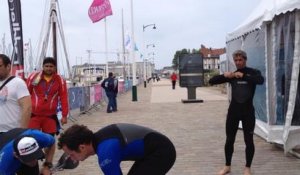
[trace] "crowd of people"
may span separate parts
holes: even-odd
[[[36,175],[50,175],[56,148],[56,135],[59,135],[57,146],[61,149],[74,161],[82,161],[95,154],[98,158],[98,163],[100,168],[105,175],[121,175],[122,171],[120,165],[121,161],[135,161],[129,171],[128,175],[164,175],[172,168],[176,159],[176,151],[175,147],[169,138],[159,132],[147,127],[128,123],[117,123],[101,128],[96,132],[92,132],[87,126],[75,124],[65,129],[63,133],[59,133],[58,127],[67,123],[67,117],[69,112],[68,91],[65,80],[57,74],[56,61],[53,57],[46,57],[43,61],[42,70],[31,74],[26,81],[11,75],[11,60],[5,55],[0,53],[0,111],[1,115],[0,126],[0,175],[21,175],[25,174]],[[263,84],[264,79],[259,70],[246,66],[247,53],[238,49],[232,56],[237,70],[212,77],[209,81],[210,84],[230,83],[232,90],[232,98],[228,111],[226,123],[225,165],[217,174],[222,175],[230,173],[234,144],[239,122],[242,122],[246,151],[246,161],[243,175],[251,175],[250,169],[254,155],[255,149],[253,138],[255,123],[255,112],[253,101],[256,85]],[[101,85],[105,92],[108,99],[106,112],[110,113],[118,111],[117,105],[118,81],[111,71],[107,78],[102,81]],[[176,86],[177,76],[174,72],[170,77],[173,90]],[[60,105],[62,112],[62,118],[58,121],[57,110]],[[42,167],[38,166],[42,159]]]

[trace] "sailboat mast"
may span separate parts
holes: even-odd
[[[52,8],[51,12],[52,30],[53,37],[52,35],[53,39],[53,56],[57,63],[57,37],[56,26],[57,20],[56,15],[57,17],[57,11],[56,6],[57,0],[52,0],[51,3],[51,10]]]

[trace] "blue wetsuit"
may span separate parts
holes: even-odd
[[[105,175],[120,175],[122,174],[120,166],[121,161],[132,160],[130,161],[135,161],[128,174],[131,175],[141,175],[139,174],[148,175],[161,175],[166,174],[173,165],[175,161],[176,157],[176,153],[175,148],[171,141],[165,136],[151,129],[137,125],[120,123],[121,124],[116,124],[110,125],[101,129],[95,133],[95,137],[93,143],[94,148],[96,153],[98,157],[98,162],[100,167]]]
[[[13,141],[17,138],[22,135],[28,135],[34,137],[37,141],[40,147],[43,148],[52,146],[55,142],[55,141],[54,137],[48,134],[46,134],[38,130],[16,128],[4,133],[0,134],[0,175],[15,175],[24,164],[21,163],[14,155]],[[30,173],[30,175],[34,175],[34,173]]]

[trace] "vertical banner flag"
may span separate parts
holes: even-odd
[[[22,28],[21,9],[21,5],[20,0],[8,0],[9,11],[10,21],[11,36],[13,45],[13,54],[11,58],[12,62],[12,74],[16,76],[18,76],[24,78],[24,68],[23,41]]]
[[[124,43],[125,47],[127,50],[131,50],[132,44],[133,46],[131,38],[128,31],[127,33],[126,31],[126,34],[124,38]],[[136,43],[134,45],[134,51],[139,51],[139,50]]]
[[[93,23],[97,22],[106,17],[107,16],[112,15],[112,11],[111,6],[109,0],[94,0],[90,7],[88,11],[88,14]]]

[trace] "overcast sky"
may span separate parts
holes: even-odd
[[[147,57],[149,53],[155,52],[154,59],[157,68],[161,68],[165,66],[171,66],[173,57],[176,51],[184,48],[189,49],[199,49],[202,43],[205,47],[219,48],[226,47],[225,42],[226,34],[233,31],[237,26],[243,22],[255,7],[259,4],[260,0],[174,0],[133,0],[134,18],[134,28],[135,38],[139,51]],[[105,51],[105,46],[104,19],[96,23],[92,23],[88,16],[88,9],[93,0],[60,0],[59,4],[67,46],[70,61],[71,65],[88,62],[88,57],[87,50],[92,50],[91,59],[91,63],[105,63],[105,55],[99,52]],[[45,8],[45,4],[49,4],[51,0],[22,0],[22,13],[23,33],[24,43],[30,39],[33,46],[34,55],[36,56],[38,40],[44,19]],[[113,15],[107,17],[107,22],[108,52],[122,52],[122,33],[121,8],[124,12],[124,29],[130,33],[131,28],[130,13],[130,0],[110,0],[112,8]],[[0,36],[2,39],[4,32],[6,35],[6,44],[11,43],[7,0],[0,0]],[[108,61],[117,61],[117,54],[108,54]],[[154,30],[148,26],[143,33],[143,25],[154,24],[158,27]],[[144,45],[153,44],[156,46],[144,50]],[[137,56],[135,61],[142,61]]]

